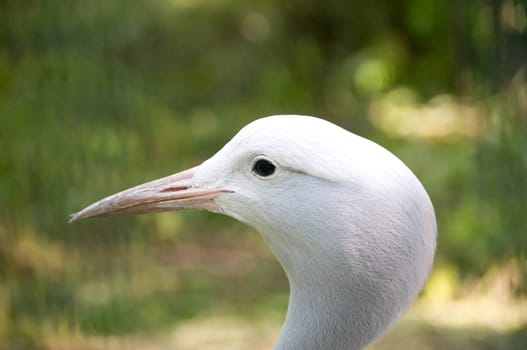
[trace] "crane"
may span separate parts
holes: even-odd
[[[328,121],[310,116],[276,115],[255,120],[243,128],[213,156],[196,167],[128,189],[107,197],[72,215],[70,222],[89,217],[133,214],[188,209],[202,209],[228,215],[257,229],[270,246],[286,273],[290,287],[290,298],[284,324],[274,350],[361,349],[379,337],[413,301],[421,289],[432,267],[436,246],[437,227],[433,205],[422,184],[403,162],[380,145],[352,133]]]

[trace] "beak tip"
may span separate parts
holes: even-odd
[[[70,214],[70,219],[68,221],[69,224],[71,224],[78,220],[82,218],[79,214],[81,213],[79,212],[74,213]]]

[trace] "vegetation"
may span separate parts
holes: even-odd
[[[148,337],[148,344],[193,320],[238,317],[256,324],[262,319],[279,326],[287,305],[288,285],[280,267],[256,232],[230,219],[206,213],[172,213],[130,218],[102,219],[67,225],[68,214],[112,192],[198,164],[222,146],[241,126],[263,115],[289,113],[319,115],[388,147],[411,167],[429,190],[438,215],[439,241],[436,267],[421,300],[390,338],[392,347],[408,348],[407,335],[431,348],[488,349],[520,349],[527,348],[525,295],[527,283],[527,70],[527,3],[523,0],[407,1],[404,5],[386,0],[359,2],[302,0],[283,1],[199,0],[98,0],[0,0],[0,349],[106,348],[93,339]],[[525,310],[505,327],[465,324],[460,328],[448,322],[439,326],[426,317],[441,300],[444,314],[458,307],[457,300],[479,300],[474,293],[507,302],[498,314],[503,317],[508,310]],[[466,312],[479,315],[491,301],[487,300]]]

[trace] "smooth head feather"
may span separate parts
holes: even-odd
[[[436,231],[435,215],[428,195],[412,172],[396,157],[380,146],[326,121],[312,117],[287,115],[262,118],[246,126],[214,156],[204,163],[195,177],[199,186],[214,186],[231,188],[234,193],[216,198],[221,211],[255,227],[268,242],[283,266],[290,281],[291,297],[285,325],[275,349],[360,349],[384,331],[418,294],[431,268],[435,249]],[[276,173],[267,178],[257,177],[252,170],[252,165],[259,156],[269,160],[277,166]]]

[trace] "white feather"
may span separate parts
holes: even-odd
[[[246,126],[214,156],[201,165],[194,177],[197,187],[231,188],[235,192],[220,196],[215,200],[222,212],[255,227],[270,245],[287,274],[291,289],[290,303],[282,332],[275,348],[280,350],[341,349],[360,349],[380,335],[415,298],[421,289],[432,266],[436,241],[436,224],[434,211],[428,195],[414,174],[395,156],[380,146],[324,120],[306,116],[282,115],[259,119]],[[277,166],[276,172],[267,178],[256,175],[252,169],[256,157],[265,157]]]

